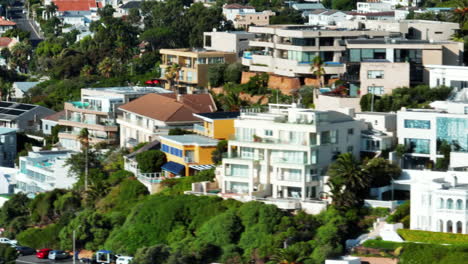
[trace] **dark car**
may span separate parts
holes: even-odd
[[[24,246],[17,246],[15,247],[17,251],[20,256],[32,255],[36,253],[36,250],[32,248]]]
[[[70,257],[70,254],[67,252],[60,250],[53,250],[49,253],[48,257],[49,259],[54,260],[65,259]]]

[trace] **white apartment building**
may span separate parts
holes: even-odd
[[[234,21],[237,16],[243,14],[255,13],[256,11],[254,7],[250,6],[245,6],[238,4],[225,4],[223,7],[223,14],[228,21]]]
[[[458,66],[436,65],[425,65],[425,69],[429,71],[429,83],[428,81],[430,87],[435,87],[443,85],[446,86],[456,88],[459,90],[466,88],[468,88],[468,67],[464,66]]]
[[[411,182],[411,213],[410,228],[412,229],[439,232],[468,234],[468,172],[451,171],[443,172],[421,171],[421,175]]]
[[[391,5],[393,4],[381,2],[357,2],[357,12],[360,13],[373,13],[390,11],[394,10],[394,6]]]
[[[262,49],[260,51],[244,52],[242,63],[250,68],[250,71],[274,73],[281,76],[294,77],[299,77],[307,75],[311,76],[311,63],[316,56],[320,56],[324,62],[324,69],[328,77],[332,75],[336,76],[345,72],[344,55],[346,49],[345,40],[364,36],[371,37],[386,37],[393,36],[393,33],[384,31],[358,30],[344,30],[340,29],[306,25],[273,25],[275,26],[257,27],[251,26],[248,31],[256,34],[256,39],[249,41],[249,46],[253,48]]]
[[[249,41],[255,38],[255,34],[244,31],[233,31],[221,32],[214,31],[210,32],[204,32],[204,44],[203,48],[207,50],[221,51],[224,52],[235,52],[238,57],[242,57],[242,53],[249,47]]]
[[[15,193],[23,192],[24,193],[30,193],[34,194],[40,192],[44,192],[52,190],[56,188],[70,189],[77,180],[75,177],[70,177],[69,172],[69,167],[65,165],[66,160],[69,159],[74,152],[72,151],[38,151],[36,152],[29,152],[28,156],[20,157],[19,164],[19,171],[16,177],[16,182]]]
[[[66,128],[59,133],[59,142],[63,148],[79,151],[81,146],[78,136],[83,128],[88,129],[91,144],[103,143],[114,144],[118,142],[118,126],[116,122],[118,111],[118,107],[132,100],[149,93],[173,93],[163,88],[155,87],[142,87],[133,86],[128,87],[89,88],[81,89],[81,101],[66,102],[64,107],[66,115],[58,120],[58,124]]]
[[[361,135],[361,152],[380,152],[386,150],[390,150],[396,143],[396,125],[397,117],[395,113],[367,112],[362,112],[360,113],[356,113],[355,118],[357,120],[363,121],[365,124],[365,129],[362,130]]]
[[[397,120],[398,144],[404,144],[407,148],[407,152],[406,157],[410,158],[408,165],[413,168],[423,168],[428,161],[436,162],[438,158],[443,157],[438,148],[444,140],[452,146],[452,154],[460,152],[462,154],[468,153],[468,103],[458,102],[441,101],[430,104],[437,109],[408,109],[402,108],[402,110],[397,112]],[[458,162],[450,160],[454,162],[468,165],[468,160]],[[465,158],[467,155],[458,155]]]
[[[347,20],[347,14],[341,11],[337,10],[332,10],[318,9],[308,13],[308,24],[311,25],[321,25],[326,26],[331,25],[335,25],[339,24],[339,23]]]
[[[339,154],[349,152],[359,155],[362,122],[355,120],[348,115],[334,111],[318,111],[310,109],[299,108],[294,105],[286,105],[270,104],[268,110],[264,112],[254,109],[244,110],[234,124],[236,132],[234,137],[229,140],[228,153],[221,166],[220,184],[223,196],[228,197],[242,197],[246,200],[253,199],[266,199],[284,209],[296,209],[305,208],[312,204],[323,206],[317,199],[322,196],[324,182],[323,177],[327,171],[327,167]],[[280,202],[289,199],[294,202],[286,206]]]

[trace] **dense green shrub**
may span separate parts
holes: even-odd
[[[15,248],[11,247],[10,245],[4,244],[0,244],[0,262],[2,262],[4,264],[14,264],[16,263],[16,259],[18,256],[18,254]]]
[[[134,204],[142,200],[149,193],[146,187],[136,179],[130,179],[128,178],[123,180],[120,184],[116,186],[111,188],[110,192],[102,199],[95,205],[97,209],[104,213],[111,211],[119,211],[125,214],[128,214],[132,208]]]
[[[405,228],[409,228],[410,220],[410,203],[409,201],[405,201],[404,203],[397,207],[396,211],[387,218],[387,222],[392,223],[403,223],[403,224]]]
[[[136,157],[136,161],[138,162],[138,166],[141,172],[144,173],[148,173],[159,172],[161,171],[161,167],[165,162],[166,164],[166,157],[165,155],[162,151],[158,150],[149,150],[137,154]]]
[[[192,176],[185,177],[179,178],[175,178],[167,179],[161,182],[161,185],[165,188],[159,193],[167,195],[173,195],[182,194],[186,191],[192,190],[192,183],[204,181],[213,181],[215,176],[214,169],[207,170],[201,171],[196,174]]]
[[[408,243],[404,247],[399,260],[399,264],[458,264],[465,263],[468,258],[468,247],[454,246],[449,246]]]
[[[363,244],[364,247],[374,248],[379,249],[390,250],[394,250],[403,245],[404,243],[395,242],[379,240],[375,240],[371,239],[372,240],[366,240]]]
[[[416,230],[400,229],[396,232],[406,241],[419,242],[437,244],[442,244],[463,245],[468,245],[468,235],[460,234],[447,233]]]
[[[17,239],[19,244],[35,248],[60,248],[59,232],[63,227],[57,224],[51,224],[43,228],[30,228],[18,234]],[[71,236],[67,239],[71,240]]]

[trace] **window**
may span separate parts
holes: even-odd
[[[430,121],[428,120],[412,120],[406,119],[408,120],[404,120],[404,127],[407,128],[412,128],[425,129],[429,129],[431,128]]]
[[[464,114],[468,114],[468,107],[464,107]]]
[[[193,76],[193,72],[189,71],[187,73],[187,81],[191,82],[194,81]]]
[[[380,70],[369,70],[367,73],[368,77],[366,78],[371,79],[383,79],[384,77],[384,71]]]
[[[347,152],[348,152],[352,153],[354,148],[352,147],[354,146],[348,146],[347,148]]]
[[[183,151],[180,149],[175,148],[167,145],[166,144],[162,144],[161,146],[161,150],[166,153],[180,157],[184,156],[183,155]]]
[[[463,208],[463,203],[461,199],[458,199],[456,203],[456,209],[458,210],[462,210]]]
[[[273,136],[273,131],[271,130],[264,130],[264,135],[267,136]]]
[[[212,46],[211,37],[212,36],[206,35],[205,38],[205,45],[206,47],[210,47]]]
[[[368,93],[376,95],[380,95],[384,94],[384,87],[382,86],[368,86]]]
[[[330,139],[332,144],[334,144],[338,143],[338,131],[336,130],[332,130],[330,134]]]
[[[449,198],[447,201],[447,209],[453,209],[453,200]]]
[[[231,173],[230,175],[234,177],[248,177],[249,171],[249,167],[246,165],[241,165],[233,164],[229,167],[231,167]]]
[[[436,80],[436,86],[440,86],[440,80],[438,77]]]
[[[348,129],[348,135],[354,135],[354,130],[355,129],[352,128]]]
[[[429,154],[430,150],[430,140],[428,139],[419,139],[409,138],[405,138],[404,141],[405,146],[409,146],[410,152],[413,153],[425,154]]]
[[[330,131],[325,131],[321,133],[321,144],[326,144],[331,143],[331,138]]]

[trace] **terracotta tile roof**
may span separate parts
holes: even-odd
[[[69,11],[88,11],[92,8],[98,8],[102,7],[102,3],[97,3],[96,0],[53,0],[54,4],[58,7],[58,11],[60,12]]]
[[[51,115],[47,116],[41,119],[47,120],[56,121],[57,121],[62,118],[65,117],[65,110],[62,110],[62,111],[55,113]]]
[[[13,39],[6,37],[0,37],[0,47],[5,48],[3,47],[8,47],[8,46],[13,40]]]
[[[246,6],[238,4],[229,4],[222,7],[225,9],[256,9],[252,6]]]
[[[0,17],[0,26],[15,26],[16,24],[15,22],[8,20],[7,21],[4,17]]]
[[[213,99],[210,94],[191,94],[180,95],[180,101],[177,100],[177,95],[173,94],[155,94],[151,93],[143,96],[119,107],[120,109],[151,118],[152,119],[168,122],[195,121],[199,121],[192,113],[216,112],[216,107]]]

